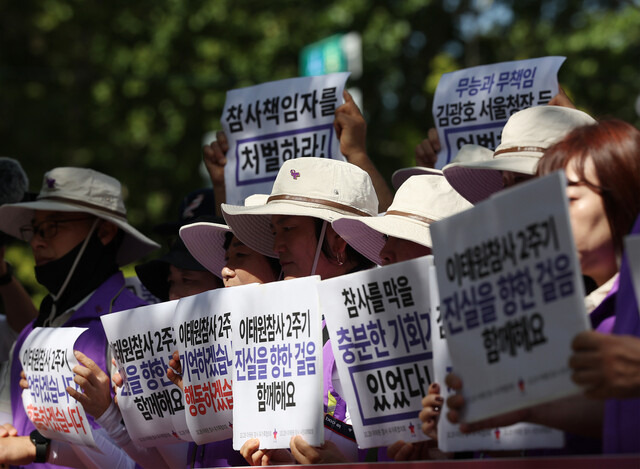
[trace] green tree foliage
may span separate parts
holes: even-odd
[[[549,55],[567,55],[559,79],[579,106],[597,115],[611,115],[639,124],[633,105],[640,91],[638,72],[640,53],[640,9],[638,0],[617,3],[604,0],[330,0],[323,2],[216,0],[154,0],[94,2],[86,0],[44,0],[37,2],[0,1],[0,117],[1,153],[20,159],[31,178],[33,190],[37,190],[44,170],[61,165],[89,166],[119,178],[126,187],[130,221],[145,230],[164,219],[174,218],[182,195],[205,184],[198,170],[202,135],[218,128],[226,90],[298,75],[298,53],[303,46],[339,32],[359,31],[363,39],[364,75],[352,84],[363,91],[365,112],[369,125],[368,150],[387,178],[396,169],[413,163],[413,150],[432,125],[431,101],[441,73],[473,65]]]

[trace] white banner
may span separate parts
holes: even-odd
[[[101,320],[119,371],[124,380],[124,386],[118,390],[118,404],[128,432],[134,442],[140,446],[151,447],[191,440],[186,423],[182,391],[167,378],[166,371],[173,353],[178,347],[174,336],[173,319],[178,300],[135,308],[102,316]]]
[[[453,367],[464,383],[463,394],[466,401],[464,420],[471,422],[578,393],[580,389],[570,379],[571,371],[568,365],[572,339],[580,332],[591,328],[584,307],[584,289],[569,222],[565,175],[559,171],[546,177],[531,181],[499,193],[469,210],[432,224],[431,229],[440,297],[440,311],[445,328]]]
[[[251,293],[259,286],[254,284],[230,288],[213,290],[179,300],[174,319],[174,323],[183,376],[186,422],[193,439],[198,445],[232,438],[233,404],[232,384],[233,380],[233,365],[231,317],[251,308]]]
[[[64,328],[35,328],[27,337],[19,351],[21,364],[29,384],[29,389],[22,391],[23,406],[28,417],[42,435],[49,438],[91,447],[97,449],[86,414],[82,406],[66,392],[66,387],[72,387],[82,392],[74,380],[73,368],[79,364],[73,352],[76,340],[87,328],[66,327]]]
[[[429,267],[433,262],[432,255],[379,268],[358,272],[321,282],[318,288],[321,304],[340,378],[359,448],[367,448],[390,445],[397,441],[416,442],[429,439],[422,432],[418,414],[422,408],[421,399],[426,395],[433,376],[430,316],[431,312],[431,300],[428,288]]]
[[[436,167],[441,168],[453,160],[462,146],[466,144],[476,144],[493,150],[499,145],[503,126],[512,114],[523,109],[548,103],[559,91],[557,73],[566,57],[548,57],[478,66],[444,74],[439,81],[434,98],[432,112],[441,145]]]
[[[319,276],[303,278],[260,285],[253,299],[252,309],[232,315],[234,366],[233,399],[243,404],[234,406],[233,413],[233,448],[239,450],[244,442],[252,438],[258,438],[262,449],[289,448],[291,436],[300,435],[311,445],[318,446],[324,443],[323,420],[322,337],[317,288]]]
[[[336,109],[343,103],[343,92],[349,73],[343,72],[327,75],[287,79],[229,91],[227,95],[221,122],[229,144],[225,169],[226,199],[228,204],[242,205],[246,197],[258,193],[269,194],[276,176],[283,162],[293,158],[306,157],[318,157],[345,160],[339,150],[339,142],[335,134],[333,123]]]
[[[452,424],[446,417],[448,410],[446,400],[452,393],[445,383],[446,374],[455,372],[452,366],[446,339],[445,330],[440,313],[431,316],[433,334],[432,339],[434,355],[434,379],[440,386],[440,394],[444,399],[437,428],[438,438],[438,448],[445,452],[476,451],[495,451],[518,450],[542,448],[561,448],[564,444],[564,432],[539,425],[522,423],[506,427],[498,427],[468,434],[461,433],[456,424]],[[433,298],[438,298],[435,268],[432,266],[430,290]]]

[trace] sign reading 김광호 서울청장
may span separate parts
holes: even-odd
[[[527,182],[499,193],[469,210],[432,224],[431,228],[440,299],[440,312],[445,331],[453,368],[464,383],[463,393],[466,403],[463,420],[471,422],[578,393],[580,389],[571,381],[568,361],[571,354],[571,342],[577,333],[591,328],[584,307],[584,290],[569,220],[565,177],[561,171],[545,177]]]
[[[521,109],[547,104],[558,91],[557,73],[565,58],[552,56],[539,58],[477,66],[444,74],[439,81],[434,98],[432,112],[442,150],[439,152],[436,168],[442,168],[453,160],[462,146],[466,144],[475,144],[494,150],[500,143],[502,129],[510,116]]]

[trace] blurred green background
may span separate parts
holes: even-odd
[[[299,51],[306,45],[337,33],[359,32],[363,47],[363,77],[348,84],[362,89],[364,113],[368,123],[368,151],[388,180],[395,169],[413,164],[415,148],[432,125],[431,107],[433,94],[442,73],[475,65],[550,55],[563,55],[568,58],[558,74],[562,85],[578,107],[596,116],[614,116],[640,126],[637,108],[640,91],[640,1],[556,0],[541,1],[517,0],[328,0],[323,2],[215,0],[141,0],[133,1],[43,0],[32,2],[0,0],[0,155],[16,157],[30,176],[32,190],[38,192],[44,170],[63,165],[88,166],[119,178],[125,187],[130,222],[146,232],[157,222],[175,218],[182,195],[207,183],[200,171],[202,137],[206,132],[217,129],[227,90],[299,75]],[[27,247],[14,244],[6,254],[38,301],[41,296],[32,277],[32,261]]]

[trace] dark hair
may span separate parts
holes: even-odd
[[[623,248],[623,239],[630,231],[640,211],[640,131],[628,123],[615,119],[607,119],[594,124],[576,128],[563,139],[546,150],[537,167],[537,176],[545,175],[557,169],[564,169],[573,161],[581,181],[601,195],[617,255],[621,253]],[[585,168],[589,158],[593,162],[599,182],[598,186],[585,178]]]
[[[347,243],[345,253],[347,263],[351,261],[357,266],[351,271],[354,272],[365,270],[374,267],[376,264],[364,256]],[[320,238],[322,227],[324,220],[318,218],[314,218],[316,231],[316,239]],[[333,254],[330,250],[326,237],[323,241],[322,250],[326,257],[330,259],[333,258]]]

